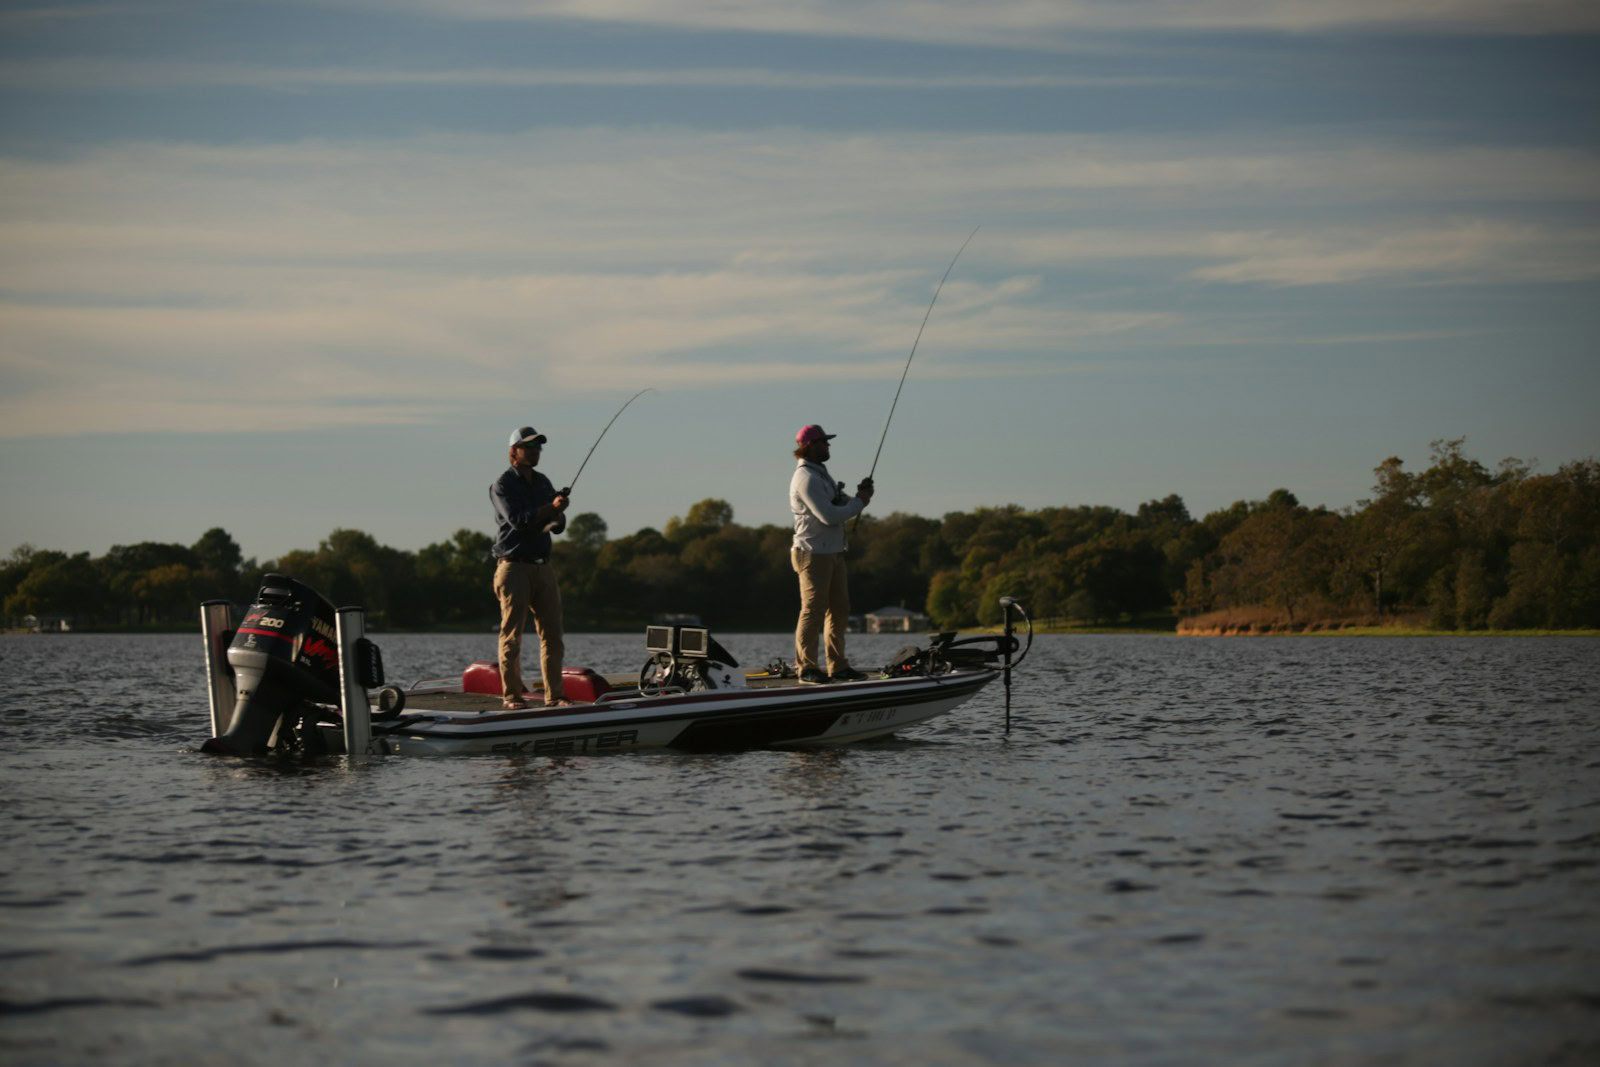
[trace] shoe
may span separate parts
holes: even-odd
[[[502,701],[502,708],[507,711],[524,710],[530,706],[528,702],[515,698],[507,698]]]
[[[829,675],[829,680],[833,682],[850,682],[864,680],[868,678],[866,674],[848,667],[846,667]]]
[[[576,706],[577,702],[566,698],[557,698],[557,699],[545,702],[543,706],[547,708]]]
[[[818,668],[814,667],[809,667],[802,670],[799,675],[799,680],[800,684],[827,684],[829,680],[827,676]]]

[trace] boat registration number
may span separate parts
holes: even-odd
[[[899,716],[901,708],[896,707],[857,713],[845,716],[839,722],[839,726],[868,726],[895,720]]]

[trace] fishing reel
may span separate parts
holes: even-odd
[[[790,660],[781,657],[770,660],[763,673],[772,678],[782,679],[798,677],[798,672],[795,666]]]
[[[638,686],[642,697],[745,687],[746,683],[735,659],[703,627],[652,625],[646,630],[646,650],[651,654],[640,670]]]

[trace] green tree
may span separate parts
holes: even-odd
[[[976,615],[979,623],[987,626],[1000,625],[1003,621],[1003,609],[999,602],[1002,596],[1024,596],[1028,588],[1026,576],[1022,572],[1001,570],[988,578],[978,599]]]
[[[6,600],[3,609],[8,616],[59,615],[81,621],[103,615],[108,593],[101,571],[92,565],[89,554],[84,552],[69,557],[53,552],[49,560],[39,560],[45,553],[37,553],[29,570]]]
[[[140,605],[142,618],[157,622],[176,622],[193,612],[197,603],[206,598],[199,586],[198,576],[193,569],[181,562],[144,570],[133,583],[133,593]]]
[[[999,595],[1022,595],[1035,617],[1101,621],[1176,607],[1183,613],[1272,604],[1298,619],[1319,613],[1426,608],[1439,627],[1600,625],[1600,461],[1568,463],[1553,475],[1538,475],[1514,457],[1491,470],[1465,454],[1463,439],[1434,441],[1430,467],[1413,475],[1393,456],[1375,468],[1374,497],[1343,513],[1304,506],[1286,489],[1214,512],[1195,522],[1177,493],[1141,504],[1133,515],[1109,507],[989,507],[928,519],[902,513],[866,518],[851,532],[851,587],[856,608],[919,603],[941,627],[997,619]],[[494,617],[488,535],[467,529],[414,553],[385,546],[363,531],[336,528],[315,550],[295,549],[258,567],[221,527],[212,527],[191,546],[150,542],[115,546],[100,560],[20,546],[0,566],[0,603],[9,615],[68,614],[81,621],[192,623],[193,601],[233,590],[245,597],[267,569],[291,574],[339,604],[364,604],[375,626],[484,625]],[[579,513],[556,545],[569,627],[632,628],[663,612],[694,612],[717,628],[786,629],[793,621],[798,596],[789,560],[790,529],[739,526],[727,501],[706,497],[665,526],[613,539],[599,514]]]
[[[240,547],[222,527],[213,527],[205,532],[189,550],[200,569],[220,573],[238,573],[244,559]]]
[[[608,528],[604,519],[596,513],[585,512],[574,515],[568,523],[565,535],[566,543],[597,551],[607,540]]]
[[[1300,505],[1292,493],[1279,488],[1264,502],[1250,507],[1248,516],[1222,538],[1217,552],[1222,562],[1209,574],[1210,594],[1219,608],[1266,605],[1283,609],[1292,623],[1307,604],[1326,601],[1330,577],[1344,553],[1341,517],[1324,509],[1311,510]]]
[[[923,562],[930,556],[929,545],[940,545],[938,521],[897,512],[865,522],[851,534],[849,576],[852,602],[864,612],[886,605],[922,605],[926,602],[931,573]]]
[[[115,545],[94,564],[100,573],[108,596],[95,615],[142,624],[155,620],[149,616],[150,602],[139,595],[138,584],[148,571],[180,564],[192,571],[198,568],[199,562],[190,547],[175,543],[141,542],[133,545]]]
[[[682,542],[706,535],[732,523],[733,517],[732,507],[726,501],[708,497],[691,506],[683,518],[674,517],[669,520],[664,529],[665,536],[671,541]]]
[[[1457,628],[1475,630],[1485,628],[1492,605],[1492,591],[1484,553],[1481,549],[1463,548],[1458,554],[1453,593],[1455,622]]]
[[[1146,612],[1171,606],[1162,579],[1164,556],[1144,538],[1125,535],[1118,538],[1081,543],[1070,550],[1063,562],[1064,587],[1073,591],[1068,596],[1068,604],[1079,590],[1088,594],[1101,619],[1113,619],[1124,615],[1135,617]]]
[[[418,552],[415,565],[417,590],[428,608],[429,621],[452,625],[471,623],[489,624],[498,614],[491,588],[493,571],[491,556],[493,541],[487,534],[462,527],[447,541],[430,544]]]
[[[1560,595],[1567,583],[1567,569],[1561,556],[1547,544],[1535,541],[1522,541],[1513,546],[1507,592],[1495,602],[1489,616],[1489,624],[1497,629],[1536,628],[1554,628],[1566,623],[1564,608]]]
[[[734,516],[732,506],[722,499],[706,498],[691,506],[685,517],[686,524],[690,526],[713,529],[720,529],[732,523]]]
[[[956,629],[976,622],[977,595],[959,570],[943,570],[932,577],[925,611],[933,622],[942,629]]]
[[[213,527],[205,532],[190,549],[196,561],[195,576],[196,588],[201,594],[200,599],[224,598],[232,600],[241,599],[248,592],[243,588],[242,573],[244,563],[240,547],[222,527]]]
[[[0,606],[7,605],[22,583],[34,569],[65,561],[68,557],[62,552],[50,550],[39,551],[31,544],[25,543],[16,547],[4,563],[0,565]],[[18,617],[35,612],[25,610],[14,612],[8,607],[0,607],[8,617]]]
[[[1216,540],[1209,536],[1205,528],[1191,517],[1181,497],[1174,493],[1158,501],[1151,501],[1141,505],[1136,516],[1135,524],[1161,552],[1165,561],[1160,573],[1166,604],[1176,604],[1185,591],[1188,572],[1195,561],[1202,558],[1216,547]]]

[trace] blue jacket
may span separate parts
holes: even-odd
[[[536,470],[532,471],[532,484],[525,482],[514,467],[508,467],[490,488],[490,498],[496,516],[497,528],[492,554],[497,560],[511,555],[523,560],[532,559],[548,560],[552,550],[552,538],[537,518],[538,510],[551,503],[558,494],[548,478]],[[565,514],[556,516],[555,533],[565,529]]]

